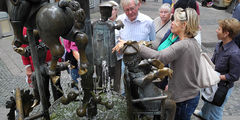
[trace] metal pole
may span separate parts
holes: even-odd
[[[16,91],[16,97],[15,95],[16,99],[16,104],[17,116],[17,120],[23,120],[24,118],[23,110],[21,96],[20,88],[17,88]]]
[[[44,117],[46,120],[50,120],[50,118],[48,110],[48,104],[47,106],[48,99],[47,101],[46,96],[44,90],[45,90],[41,74],[40,69],[39,58],[36,47],[36,42],[33,36],[33,30],[32,28],[28,28],[27,32],[29,43],[31,54],[32,59],[33,63],[36,76],[37,83],[40,99],[42,106]]]
[[[81,76],[82,78],[81,82],[84,93],[83,104],[88,104],[90,100],[90,105],[88,105],[87,112],[89,118],[96,116],[97,112],[97,106],[95,102],[94,104],[90,99],[94,97],[91,95],[91,91],[93,91],[93,77],[92,79],[93,71],[93,54],[92,43],[91,26],[90,15],[89,0],[75,0],[78,1],[80,3],[81,7],[85,12],[86,16],[85,23],[84,31],[88,36],[88,43],[85,51],[86,51],[88,62],[89,60],[88,73],[85,75]]]

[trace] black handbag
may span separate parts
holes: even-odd
[[[229,89],[230,89],[230,83],[228,82],[223,82],[218,84],[218,88],[214,96],[213,101],[210,102],[207,100],[202,96],[202,99],[207,102],[217,106],[221,106],[223,104]]]

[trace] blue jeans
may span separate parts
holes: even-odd
[[[201,110],[200,115],[201,116],[207,120],[222,120],[224,106],[226,103],[232,92],[233,88],[233,87],[229,89],[223,104],[220,107],[207,102],[204,102],[204,104]]]
[[[176,109],[175,120],[190,120],[191,116],[196,108],[198,104],[200,96],[200,95],[199,93],[196,97],[189,100],[184,101],[182,102],[176,103],[177,107]]]
[[[77,84],[78,82],[77,78],[79,78],[80,77],[78,73],[78,69],[76,68],[72,69],[71,68],[70,72],[73,82],[74,80]]]

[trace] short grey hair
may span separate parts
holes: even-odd
[[[129,4],[132,0],[122,0],[121,1],[120,3],[122,7]],[[135,3],[136,6],[139,2],[139,0],[133,0]]]
[[[113,6],[113,10],[114,8],[118,10],[119,10],[119,4],[116,2],[112,0],[107,2],[111,3]]]
[[[167,9],[169,12],[170,14],[171,10],[171,7],[169,3],[164,3],[164,5],[163,3],[159,9],[159,11],[163,9]]]

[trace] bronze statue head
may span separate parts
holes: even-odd
[[[111,18],[112,13],[112,9],[113,5],[112,4],[108,2],[105,2],[99,5],[101,17],[102,22],[103,21],[107,21],[110,16]]]

